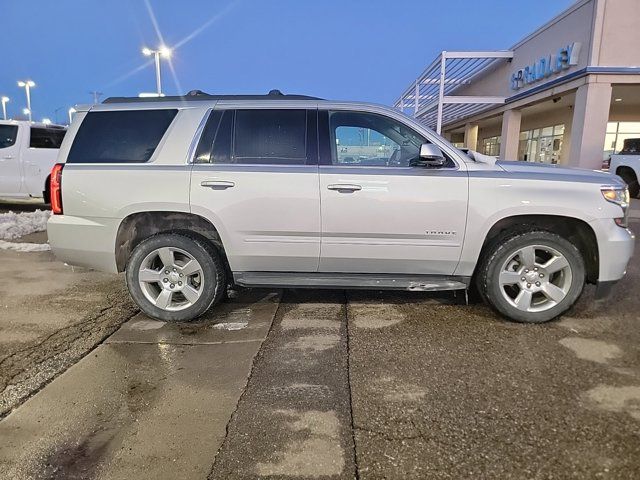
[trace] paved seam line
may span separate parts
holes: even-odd
[[[204,345],[212,345],[235,344],[243,343],[262,342],[266,339],[266,337],[258,339],[237,340],[221,341],[199,342],[173,342],[161,341],[115,340],[104,342],[109,345],[118,344],[140,344],[163,345],[193,346]]]
[[[229,436],[229,429],[232,422],[236,417],[238,408],[244,397],[254,373],[255,366],[262,352],[262,346],[271,333],[281,305],[285,293],[282,290],[278,301],[278,305],[273,314],[269,329],[258,351],[255,355],[252,361],[251,368],[244,387],[233,411],[225,427],[225,432],[224,439],[215,453],[207,479],[208,480],[212,479],[217,458],[224,446]]]
[[[353,409],[353,402],[351,384],[351,358],[350,345],[349,322],[349,314],[348,307],[349,303],[347,291],[343,289],[345,304],[344,302],[345,314],[346,347],[347,353],[347,382],[349,398],[349,406],[350,424],[353,447],[353,457],[355,469],[355,476],[356,480],[359,480],[359,473],[358,458],[356,444],[356,433],[354,424]]]

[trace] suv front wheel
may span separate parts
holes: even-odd
[[[226,287],[224,266],[216,249],[207,242],[198,238],[175,233],[155,235],[141,242],[134,250],[129,259],[126,270],[126,281],[131,297],[144,313],[153,318],[165,321],[190,321],[202,315],[213,305],[221,300]]]
[[[585,281],[585,265],[581,254],[576,246],[561,236],[545,231],[530,231],[504,238],[499,242],[494,243],[481,263],[477,278],[479,288],[490,305],[507,318],[520,322],[533,323],[540,323],[548,321],[567,311],[577,300],[582,292]]]

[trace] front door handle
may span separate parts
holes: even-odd
[[[359,185],[355,184],[331,184],[326,187],[330,190],[332,190],[342,192],[350,192],[359,191],[363,188]]]
[[[1,158],[5,159],[12,159],[15,157],[12,155],[6,155]]]
[[[234,187],[236,183],[229,181],[220,181],[206,180],[201,182],[200,186],[219,190],[223,190]]]

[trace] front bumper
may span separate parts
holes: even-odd
[[[633,255],[635,244],[635,236],[631,230],[617,226],[613,219],[599,219],[589,222],[595,233],[598,244],[599,262],[599,267],[598,284],[605,284],[609,282],[614,282],[620,279],[625,275],[627,266],[629,261]]]

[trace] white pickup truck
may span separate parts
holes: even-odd
[[[625,140],[621,151],[617,154],[612,155],[610,161],[609,171],[623,178],[629,187],[630,196],[636,198],[640,196],[640,138],[631,138]]]
[[[48,190],[49,186],[48,178],[52,167],[56,161],[59,149],[67,129],[63,126],[25,121],[6,120],[0,122],[0,197],[9,198],[42,198],[47,204],[49,200]]]

